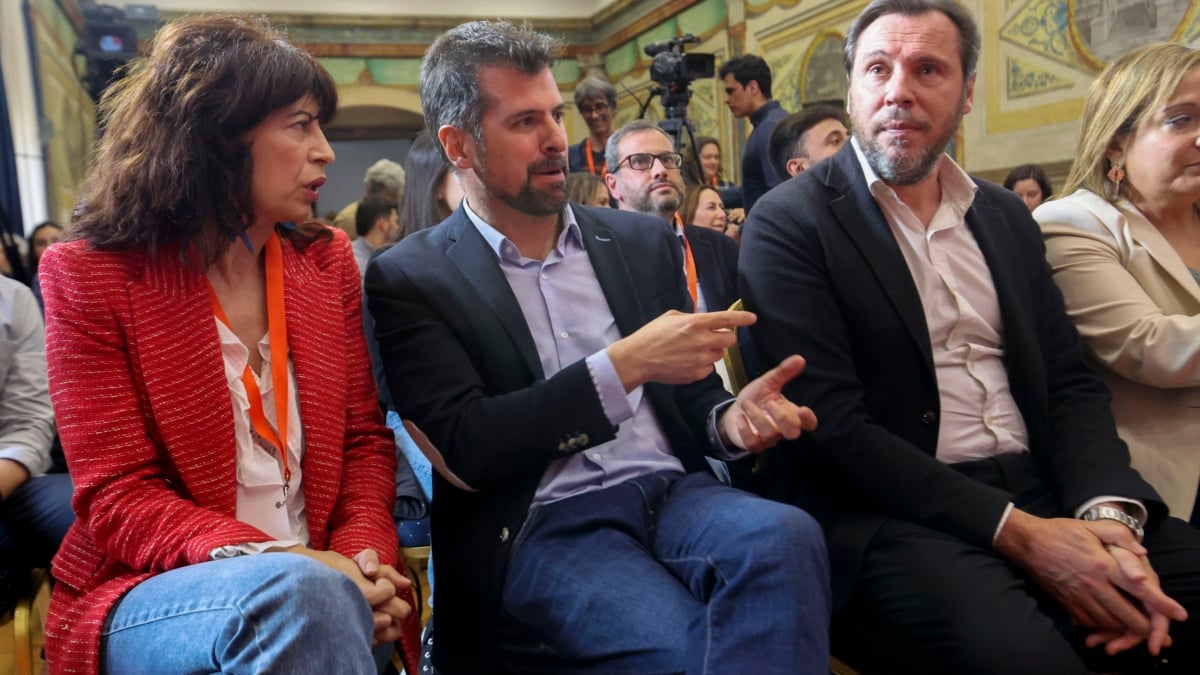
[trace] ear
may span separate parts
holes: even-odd
[[[475,147],[473,138],[465,131],[452,125],[443,125],[438,130],[437,135],[440,142],[450,163],[458,170],[465,170],[473,168],[473,158]]]
[[[797,176],[808,168],[808,161],[804,158],[797,157],[787,160],[786,167],[788,176]]]
[[[1112,137],[1105,151],[1105,156],[1111,164],[1122,161],[1125,153],[1129,134],[1123,134]]]
[[[606,184],[611,198],[618,202],[621,201],[620,191],[617,183],[616,176],[612,173],[605,173],[604,178]]]
[[[752,96],[761,96],[761,89],[757,80],[751,80],[744,85],[744,89]]]
[[[966,84],[964,107],[963,115],[970,113],[973,108],[973,96],[976,79],[976,74],[972,73]]]

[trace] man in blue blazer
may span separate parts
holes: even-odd
[[[825,526],[834,573],[834,652],[867,672],[978,673],[1077,673],[1162,667],[1197,673],[1198,625],[1194,615],[1200,608],[1200,533],[1166,514],[1158,494],[1130,467],[1128,450],[1116,434],[1105,387],[1083,361],[1079,341],[1051,279],[1039,231],[1021,201],[991,183],[973,180],[943,152],[972,103],[979,35],[969,12],[952,0],[874,0],[847,32],[846,60],[853,139],[839,153],[772,191],[757,204],[744,231],[740,263],[743,301],[760,319],[750,331],[765,365],[799,352],[810,365],[784,389],[790,399],[809,401],[821,420],[820,429],[772,451],[767,472],[778,479],[777,496],[807,507]]]
[[[369,265],[366,286],[386,373],[398,413],[423,429],[438,452],[432,519],[437,588],[433,661],[442,672],[693,672],[818,673],[828,668],[828,571],[820,529],[803,511],[731,489],[711,477],[704,456],[733,458],[816,428],[812,412],[783,398],[778,390],[804,367],[802,358],[791,358],[730,399],[712,373],[712,362],[754,316],[743,312],[688,313],[681,253],[662,224],[644,216],[567,204],[565,188],[567,140],[562,122],[563,102],[551,70],[558,46],[550,37],[505,23],[470,22],[443,34],[426,52],[420,87],[425,116],[465,191],[463,206],[445,222],[405,239]]]

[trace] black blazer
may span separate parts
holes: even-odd
[[[739,296],[737,273],[738,245],[733,239],[713,229],[686,224],[684,231],[693,253],[700,285],[709,311],[726,310]]]
[[[607,420],[585,363],[581,360],[545,379],[533,339],[494,253],[461,208],[439,226],[410,235],[367,267],[366,290],[396,411],[419,426],[441,452],[449,469],[475,492],[461,489],[435,473],[432,515],[435,572],[438,580],[434,662],[440,670],[455,673],[482,673],[495,669],[495,642],[500,596],[510,547],[520,531],[538,482],[551,461],[613,439],[617,430]],[[572,205],[592,264],[621,334],[626,336],[669,309],[683,309],[690,301],[682,273],[682,251],[663,221],[648,216]],[[675,452],[688,471],[708,471],[707,416],[714,406],[729,398],[715,374],[687,386],[646,385],[644,391]]]
[[[808,368],[784,390],[789,399],[813,407],[820,427],[796,443],[777,446],[768,458],[777,496],[806,507],[826,526],[836,602],[847,600],[866,545],[884,516],[907,519],[954,535],[986,549],[1011,494],[969,479],[936,459],[939,395],[922,304],[903,255],[865,181],[850,143],[829,160],[781,185],[758,202],[742,235],[740,277],[745,307],[759,315],[750,333],[765,365],[772,365],[791,352],[805,356]],[[1046,264],[1040,231],[1021,201],[999,186],[976,180],[979,190],[965,218],[991,270],[1002,315],[1006,366],[1013,395],[1028,427],[1032,453],[1057,489],[1064,513],[1099,494],[1144,499],[1154,521],[1166,513],[1157,495],[1129,465],[1128,449],[1116,434],[1106,388],[1082,360],[1079,340]]]

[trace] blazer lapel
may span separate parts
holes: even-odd
[[[141,373],[155,426],[149,433],[160,436],[185,487],[196,503],[231,516],[236,513],[236,448],[232,407],[214,317],[201,274],[184,266],[173,251],[162,251],[157,261],[147,263],[142,279],[129,284],[132,332],[130,352],[134,367]],[[211,480],[213,462],[219,463],[218,480]],[[179,373],[189,373],[185,382]]]
[[[722,281],[716,254],[711,242],[696,237],[688,239],[696,265],[700,286],[709,311],[713,311],[727,309],[730,303],[726,303],[722,306],[723,299],[727,297],[727,292]]]
[[[307,522],[316,544],[318,535],[327,531],[327,523],[341,488],[340,481],[326,479],[331,475],[338,476],[341,472],[330,467],[341,467],[345,428],[344,414],[330,415],[330,411],[345,411],[345,364],[330,358],[345,353],[346,334],[339,276],[321,272],[310,258],[300,254],[286,239],[283,243],[285,309],[289,354],[295,375],[300,418],[304,431],[303,480]]]
[[[1174,248],[1154,225],[1147,219],[1127,200],[1122,199],[1117,210],[1128,223],[1131,236],[1159,266],[1161,266],[1183,291],[1190,296],[1194,302],[1200,303],[1200,289],[1191,273]]]
[[[536,347],[519,305],[499,265],[496,255],[460,207],[452,216],[446,229],[446,235],[450,241],[446,253],[451,262],[456,266],[499,320],[526,364],[533,380],[544,379],[544,374]]]
[[[929,334],[920,297],[907,264],[879,206],[867,186],[853,148],[848,142],[830,163],[828,171],[822,178],[826,185],[841,195],[829,204],[833,215],[861,251],[864,259],[898,313],[929,369],[934,368]]]
[[[600,285],[621,335],[627,336],[638,330],[646,321],[645,312],[617,238],[601,221],[579,209],[574,211],[586,249]]]

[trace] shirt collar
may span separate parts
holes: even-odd
[[[466,215],[500,260],[506,262],[519,263],[523,261],[515,245],[506,236],[482,219],[470,206],[468,202],[464,197],[463,206]],[[583,240],[577,221],[569,204],[564,207],[562,216],[564,225],[563,231],[560,235],[556,247],[560,253],[564,252],[568,241],[581,249]]]
[[[770,112],[776,108],[780,108],[781,105],[778,101],[771,99],[761,106],[750,115],[750,120],[753,126],[758,126],[767,116]]]

